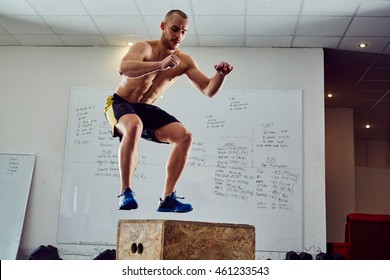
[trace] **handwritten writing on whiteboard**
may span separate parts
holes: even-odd
[[[247,174],[247,165],[248,147],[244,146],[240,146],[233,142],[229,142],[217,148],[217,165],[215,171],[214,192],[214,196],[232,199],[244,200],[248,200],[248,198],[253,196],[253,192],[250,187],[250,181],[252,176]]]
[[[257,168],[256,173],[255,184],[256,188],[255,195],[257,198],[257,208],[262,209],[283,210],[290,211],[292,210],[291,203],[291,197],[294,191],[294,187],[298,182],[300,174],[298,170],[291,170],[285,167],[276,167],[275,165],[269,166],[265,163],[264,168]]]
[[[20,167],[20,161],[19,163],[18,157],[9,157],[8,160],[8,166],[7,170],[6,175],[10,176],[14,176],[17,175],[18,171]]]
[[[74,144],[77,145],[87,145],[92,142],[91,141],[90,136],[92,133],[94,129],[94,124],[95,124],[97,120],[96,119],[92,117],[95,106],[93,105],[89,105],[91,106],[80,107],[76,109],[76,116],[77,122],[76,126],[77,126],[74,132],[75,133],[74,138],[75,136]]]
[[[191,155],[190,157],[187,165],[190,166],[203,166],[206,164],[208,157],[207,151],[205,146],[205,142],[203,141],[194,141],[192,144],[192,148]]]
[[[118,156],[115,141],[119,141],[113,138],[111,134],[111,128],[107,121],[103,120],[99,125],[97,131],[97,135],[98,151],[96,155],[97,157],[96,161],[97,165],[95,175],[97,177],[113,177],[111,178],[119,177]]]
[[[289,132],[289,128],[283,128],[277,127],[276,123],[270,122],[268,123],[263,123],[261,128],[260,128],[258,132],[260,136],[257,141],[256,143],[256,147],[259,148],[288,148],[290,145],[290,141],[291,137]]]
[[[246,145],[240,146],[235,143],[228,142],[217,148],[217,165],[215,170],[214,187],[214,196],[223,199],[232,199],[246,201],[256,201],[258,210],[292,211],[292,196],[294,192],[294,188],[297,184],[300,178],[300,171],[289,168],[284,164],[278,163],[277,157],[267,157],[267,161],[262,163],[260,167],[255,167],[247,165],[249,161],[248,157],[250,150]]]
[[[213,115],[206,115],[206,128],[208,129],[212,129],[221,128],[225,127],[226,121],[217,117]]]
[[[230,98],[229,99],[230,105],[229,107],[230,111],[239,111],[248,109],[250,103],[242,101],[237,97],[232,97]]]
[[[215,170],[214,185],[214,196],[218,199],[237,200],[255,204],[258,211],[263,210],[281,212],[287,211],[289,212],[294,211],[295,189],[299,187],[300,177],[300,168],[296,168],[284,159],[286,159],[285,153],[297,144],[296,143],[290,133],[291,127],[283,125],[279,122],[271,121],[267,121],[254,126],[253,140],[246,140],[242,137],[234,140],[222,142],[216,149],[217,161]]]

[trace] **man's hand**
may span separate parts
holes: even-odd
[[[215,70],[220,74],[223,76],[224,76],[228,75],[232,70],[233,72],[234,67],[228,63],[224,61],[223,61],[219,63],[220,64],[214,66]]]
[[[166,70],[172,68],[174,68],[180,64],[180,60],[177,56],[172,54],[173,55],[170,55],[163,60],[162,61],[162,70]]]

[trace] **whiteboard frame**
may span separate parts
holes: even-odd
[[[16,259],[20,243],[29,196],[31,187],[34,170],[36,159],[36,155],[30,154],[18,154],[0,153],[0,160],[7,157],[9,162],[13,158],[18,158],[17,168],[23,168],[22,170],[18,169],[15,175],[5,175],[9,171],[0,170],[0,188],[1,198],[6,203],[1,203],[0,220],[0,259],[3,260],[7,259],[12,260]],[[8,185],[2,185],[1,183],[5,183]],[[5,186],[8,189],[4,189]]]
[[[299,239],[300,239],[300,245],[294,249],[298,250],[302,249],[303,239],[303,171],[303,114],[302,110],[303,102],[302,90],[226,90],[224,91],[237,92],[275,92],[273,93],[282,92],[299,92],[300,94],[301,110],[300,115],[300,123],[302,131],[301,132],[300,138],[302,150],[300,151],[301,163],[300,161],[301,179],[301,195],[300,199],[301,207],[300,221],[302,230],[301,231]],[[70,98],[70,103],[71,105],[72,93],[79,91],[84,92],[92,91],[105,92],[107,96],[111,94],[110,89],[94,88],[72,88],[72,92]],[[111,245],[115,245],[115,244],[104,242],[94,242],[90,243],[83,241],[79,241],[65,242],[58,237],[58,242],[66,244],[88,244]],[[67,144],[65,156],[64,172],[63,183],[63,189],[65,184],[65,177],[68,159],[68,143],[70,138],[69,131],[68,131],[67,136]],[[70,114],[72,107],[70,104],[69,108],[68,125],[68,129],[71,121],[72,116]],[[188,89],[175,89],[174,92],[181,91],[193,91]],[[62,206],[64,202],[64,194],[62,197]],[[60,230],[61,216],[60,218],[59,228]],[[181,217],[175,217],[176,219]],[[169,94],[174,94],[173,92]]]

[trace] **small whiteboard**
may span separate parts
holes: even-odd
[[[29,194],[36,156],[32,155],[6,154],[0,154],[0,260],[12,260],[16,259],[20,241]]]
[[[140,209],[129,211],[118,211],[118,195],[120,191],[120,182],[118,166],[118,139],[113,139],[103,113],[106,96],[113,94],[107,89],[73,88],[70,97],[69,115],[58,242],[77,244],[115,244],[118,219],[171,219],[195,221],[249,224],[256,226],[256,251],[277,251],[302,250],[302,92],[298,90],[272,91],[223,90],[211,100],[195,90],[169,90],[157,105],[179,119],[193,134],[192,154],[177,187],[178,196],[186,196],[185,202],[193,204],[194,210],[186,214],[158,213],[156,209],[165,179],[165,165],[172,145],[159,144],[141,140],[139,150],[139,161],[134,180],[134,188]]]

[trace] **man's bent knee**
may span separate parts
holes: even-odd
[[[192,133],[188,131],[188,132],[185,133],[182,139],[182,142],[187,145],[191,145],[192,143]]]
[[[181,149],[183,150],[187,150],[189,152],[191,148],[192,144],[192,134],[189,132],[187,132],[175,143],[174,144],[180,145]]]
[[[126,115],[122,117],[121,117],[117,125],[116,126],[122,135],[122,137],[129,137],[131,138],[140,137],[142,133],[143,125],[139,117],[135,115]]]

